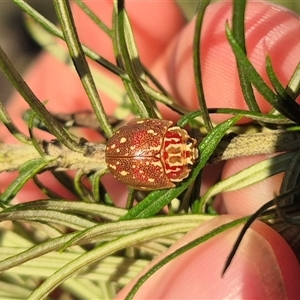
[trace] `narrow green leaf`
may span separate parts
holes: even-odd
[[[272,66],[271,59],[269,56],[267,56],[266,61],[266,67],[267,73],[273,87],[280,98],[284,101],[295,101],[289,95],[288,93],[282,85],[276,75],[274,71]]]
[[[300,95],[300,62],[299,62],[294,72],[293,73],[292,77],[291,77],[287,86],[287,91],[292,98],[295,99]]]
[[[86,218],[77,216],[69,213],[55,211],[47,210],[43,210],[33,209],[31,210],[28,209],[24,210],[20,210],[12,212],[6,212],[6,209],[0,213],[0,220],[2,221],[6,220],[19,221],[23,220],[43,222],[47,224],[55,224],[76,230],[80,230],[88,228],[93,226],[97,223],[87,220]]]
[[[294,124],[294,122],[287,118],[281,115],[267,114],[246,110],[230,108],[209,108],[208,110],[210,114],[223,114],[232,115],[236,116],[237,115],[249,118],[256,121],[265,123],[283,125],[287,125]],[[197,117],[202,116],[202,111],[198,110],[199,111],[194,111],[190,113],[185,114],[177,123],[179,126],[183,127],[193,120],[193,119]],[[200,123],[199,126],[200,128]]]
[[[79,0],[75,0],[78,5],[83,11],[84,12],[88,15],[90,19],[110,37],[112,37],[112,32],[98,16],[90,9],[89,8],[83,1]]]
[[[242,51],[246,54],[245,31],[244,21],[245,17],[246,0],[235,0],[233,3],[232,31],[233,35],[240,47]],[[253,89],[251,83],[248,79],[244,69],[240,65],[239,60],[236,60],[239,76],[241,88],[246,102],[250,110],[255,112],[259,112],[260,110],[255,99]]]
[[[280,195],[276,197],[275,197],[273,201],[276,206],[276,210],[279,216],[287,225],[291,226],[295,226],[299,227],[300,226],[300,222],[299,209],[300,207],[298,199],[299,199],[300,188],[299,183],[297,186]],[[291,240],[291,236],[287,233],[281,235],[288,241],[289,240]],[[298,236],[299,232],[298,229],[296,235]],[[291,246],[295,246],[295,245],[294,241]],[[297,245],[295,249],[298,249]],[[295,202],[293,200],[296,198]],[[275,228],[276,224],[274,224]],[[296,196],[295,198],[293,197]]]
[[[234,0],[233,2],[233,6],[232,27],[232,31],[233,35],[243,51],[246,53],[245,32],[245,26],[244,22],[245,16],[245,10],[247,1],[245,0]]]
[[[130,234],[119,237],[105,244],[100,247],[96,247],[73,260],[59,269],[42,283],[30,296],[27,300],[42,299],[63,282],[80,271],[108,256],[120,250],[133,245],[137,243],[137,242],[142,243],[162,236],[166,236],[177,231],[187,230],[190,226],[185,226],[184,222],[179,224],[173,224],[144,229]]]
[[[47,132],[50,132],[43,122],[42,121],[35,113],[34,110],[30,109],[28,109],[23,113],[22,118],[28,125],[30,121],[31,123],[31,127],[34,127]],[[32,116],[33,115],[35,114],[36,115],[33,119]]]
[[[206,9],[210,2],[210,0],[206,0],[204,1],[200,1],[198,5],[197,12],[196,24],[193,41],[193,62],[194,76],[196,84],[196,88],[199,105],[201,108],[204,122],[207,132],[211,131],[213,127],[209,115],[205,99],[205,96],[202,81],[202,77],[200,57],[200,46],[201,30],[204,16]]]
[[[255,69],[246,56],[243,51],[238,44],[232,34],[232,32],[227,23],[226,27],[226,31],[227,37],[236,56],[236,58],[248,79],[255,87],[258,91],[265,99],[267,101],[277,110],[282,114],[297,123],[300,123],[300,106],[294,101],[288,101],[288,99],[283,99],[278,95],[273,92],[267,85]]]
[[[225,265],[222,272],[222,274],[223,276],[230,265],[233,259],[244,236],[246,232],[250,227],[253,222],[263,213],[269,208],[273,205],[273,201],[270,201],[265,204],[258,210],[252,215],[249,217],[244,218],[244,219],[246,222],[241,231],[236,241],[235,242],[233,247],[225,263]]]
[[[62,195],[59,194],[52,189],[50,187],[46,186],[46,184],[40,180],[39,180],[38,176],[34,176],[32,179],[37,187],[39,188],[41,192],[47,196],[48,198],[52,199],[56,199],[63,198]]]
[[[31,142],[29,138],[21,132],[19,130],[16,126],[13,121],[10,117],[7,111],[1,101],[0,102],[0,121],[3,122],[3,123],[12,135],[18,140],[23,143],[30,144]]]
[[[229,108],[219,108],[213,109],[209,109],[210,114],[215,113],[220,114],[239,115],[243,115],[241,116],[246,117],[259,122],[267,123],[272,124],[285,125],[294,124],[294,122],[287,118],[281,115],[267,114],[265,114],[258,112],[244,110]]]
[[[286,166],[286,171],[284,175],[280,189],[280,194],[283,194],[293,190],[300,186],[300,170],[299,166],[300,162],[300,151],[295,151],[297,152],[292,153],[292,157],[288,162]],[[290,223],[294,225],[298,225],[300,224],[294,221],[298,218],[294,214],[288,215],[283,207],[286,205],[297,206],[297,203],[299,203],[299,193],[295,193],[285,198],[281,202],[277,202],[277,208],[280,212],[280,216],[284,215],[284,219]]]
[[[231,176],[217,183],[210,188],[205,194],[202,198],[203,204],[206,203],[202,207],[202,213],[206,211],[206,206],[212,202],[214,196],[220,193],[228,191],[238,190],[261,181],[274,175],[284,171],[287,169],[287,165],[290,160],[293,156],[293,153],[284,153],[268,159],[262,161],[250,166]]]
[[[113,28],[114,32],[114,46],[115,54],[120,65],[122,65],[130,79],[130,83],[123,83],[128,92],[135,110],[141,117],[158,117],[153,107],[153,104],[144,89],[140,81],[143,73],[143,68],[140,62],[137,49],[136,48],[134,38],[127,14],[124,5],[124,1],[114,1],[115,5],[114,6],[115,11],[114,16],[114,24]]]
[[[98,203],[104,200],[100,198],[100,183],[101,177],[106,173],[102,173],[104,172],[102,171],[94,173],[88,177],[92,185],[92,193],[95,200]]]
[[[37,159],[31,160],[23,164],[20,170],[19,175],[10,185],[4,192],[4,193],[0,195],[0,202],[5,204],[9,204],[20,190],[22,189],[26,182],[32,178],[35,175],[45,168],[50,161],[45,159],[46,158],[41,158]]]
[[[78,170],[76,173],[74,180],[74,186],[78,195],[79,195],[81,201],[90,202],[94,202],[94,200],[90,191],[85,185],[83,182],[83,178],[84,178],[86,174],[81,170]]]
[[[76,29],[70,6],[69,1],[63,0],[53,0],[57,16],[61,25],[63,34],[69,50],[70,55],[83,86],[88,96],[94,112],[103,130],[107,136],[111,136],[113,133],[109,121],[102,104],[92,75],[84,54]]]
[[[58,138],[65,146],[78,152],[82,152],[84,151],[83,147],[73,140],[66,130],[53,118],[49,112],[32,91],[27,84],[23,79],[5,53],[0,46],[0,67],[4,73],[20,94],[29,105],[36,113],[52,134]]]
[[[298,185],[299,185],[300,175],[300,167],[299,169],[300,163],[300,151],[296,151],[296,152],[290,154],[291,156],[286,165],[286,171],[283,178],[280,190],[280,193],[284,193],[294,188]]]
[[[28,121],[29,131],[29,133],[32,144],[42,158],[43,157],[45,156],[45,153],[41,146],[38,142],[34,137],[33,132],[34,121],[37,116],[35,112],[33,111]]]
[[[74,186],[74,179],[71,175],[66,172],[57,172],[53,171],[55,172],[51,172],[52,175],[57,181],[58,182],[63,185],[65,189],[67,189],[70,193],[79,197],[77,194],[76,190]]]
[[[127,211],[124,209],[100,204],[83,202],[81,201],[72,201],[61,199],[56,199],[46,200],[38,199],[38,201],[35,201],[18,204],[5,209],[5,213],[23,210],[45,210],[58,211],[70,213],[74,213],[78,215],[82,215],[84,216],[89,215],[96,216],[107,219],[112,221],[116,221],[120,216],[124,215]]]

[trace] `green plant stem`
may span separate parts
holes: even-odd
[[[29,105],[35,112],[43,122],[51,133],[58,139],[67,147],[75,151],[80,152],[84,152],[83,146],[81,146],[74,140],[71,137],[67,132],[51,115],[45,107],[39,100],[32,91],[15,68],[1,47],[0,48],[0,67],[4,73],[20,94]]]
[[[107,136],[111,136],[113,132],[106,114],[105,113],[104,108],[101,102],[95,83],[85,57],[76,29],[72,15],[70,5],[68,1],[62,0],[54,0],[55,7],[57,16],[60,22],[64,36],[66,42],[69,50],[70,55],[73,61],[74,65],[82,83],[85,90],[88,96],[94,111],[97,118]]]
[[[22,143],[31,144],[31,141],[29,137],[28,137],[18,130],[13,121],[10,117],[7,111],[1,101],[0,102],[0,121],[3,122],[3,123],[12,135]]]
[[[141,117],[151,117],[155,118],[157,115],[154,109],[153,104],[148,96],[145,91],[141,82],[141,72],[143,69],[139,59],[135,44],[134,37],[132,33],[131,27],[125,9],[123,0],[116,0],[114,6],[115,10],[114,19],[114,32],[115,36],[114,47],[119,64],[123,66],[130,79],[130,82],[127,87],[127,90],[135,109]]]
[[[202,82],[202,76],[200,60],[200,44],[201,32],[202,24],[206,8],[209,4],[211,0],[206,0],[204,1],[200,1],[198,7],[197,11],[197,15],[195,31],[193,42],[193,61],[194,75],[196,84],[196,88],[199,104],[203,113],[203,120],[207,131],[211,131],[213,127],[210,119],[206,103],[205,98]]]
[[[233,3],[232,31],[233,35],[240,47],[246,55],[245,31],[244,21],[245,17],[246,0],[235,0]],[[257,112],[261,112],[255,99],[253,89],[251,83],[248,79],[238,59],[236,62],[240,80],[240,84],[244,97],[245,101],[250,109],[252,111]]]

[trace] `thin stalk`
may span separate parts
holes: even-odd
[[[107,136],[111,136],[113,132],[103,106],[100,98],[93,78],[89,67],[86,60],[76,29],[70,6],[68,1],[64,0],[53,0],[57,16],[61,25],[62,29],[69,51],[71,57],[78,74],[85,90],[88,96],[96,116],[103,129]]]
[[[49,112],[42,103],[36,96],[29,87],[18,72],[1,47],[0,48],[0,67],[9,80],[14,86],[20,94],[29,105],[43,122],[51,133],[67,147],[77,152],[85,152],[84,148],[75,141],[71,137],[65,129],[53,118]]]
[[[197,11],[197,15],[195,32],[193,42],[193,59],[194,75],[196,84],[196,88],[199,104],[200,107],[203,113],[203,118],[204,124],[208,132],[212,130],[213,127],[210,118],[205,99],[204,91],[202,81],[202,76],[200,60],[200,47],[201,29],[206,7],[210,4],[210,0],[206,0],[204,1],[200,1]]]

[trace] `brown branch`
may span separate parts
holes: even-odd
[[[93,171],[97,171],[104,170],[106,167],[104,154],[105,148],[105,144],[87,143],[85,145],[87,149],[86,153],[82,154],[71,150],[64,146],[56,140],[55,141],[47,142],[44,141],[39,143],[40,147],[45,151],[45,158],[49,160],[49,165],[46,166],[56,171],[61,171],[75,169],[80,169],[85,173],[89,173]],[[14,171],[19,170],[24,163],[33,159],[36,159],[42,157],[32,145],[16,144],[8,144],[0,143],[0,173],[6,171]]]
[[[215,164],[223,160],[233,159],[232,158],[249,156],[263,154],[268,154],[286,151],[294,151],[300,148],[300,132],[295,131],[277,130],[273,130],[268,132],[249,134],[240,134],[230,138],[230,135],[226,136],[219,144],[216,150],[211,157],[209,162]],[[106,169],[105,156],[105,144],[89,143],[85,144],[87,150],[85,154],[72,151],[55,140],[56,141],[46,142],[44,141],[39,143],[40,147],[44,150],[45,158],[49,160],[47,167],[57,171],[62,171],[74,169],[80,169],[85,173],[89,173],[93,171],[100,171]],[[9,144],[0,143],[0,172],[11,171],[17,171],[25,162],[41,157],[32,145],[16,144]]]
[[[227,160],[232,159],[238,157],[243,157],[262,154],[270,154],[279,152],[290,151],[294,151],[300,148],[300,132],[295,131],[278,130],[274,130],[266,132],[249,134],[240,134],[230,138],[228,135],[225,140],[222,140],[219,144],[214,153],[210,159],[211,164],[215,164],[223,160]]]

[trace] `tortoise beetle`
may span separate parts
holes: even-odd
[[[189,176],[191,168],[198,158],[199,154],[197,147],[197,141],[189,136],[187,131],[177,126],[173,126],[173,121],[147,118],[137,118],[128,122],[118,129],[116,132],[107,142],[105,153],[105,158],[109,171],[120,181],[133,188],[140,190],[155,190],[175,187],[174,183],[178,183]]]

